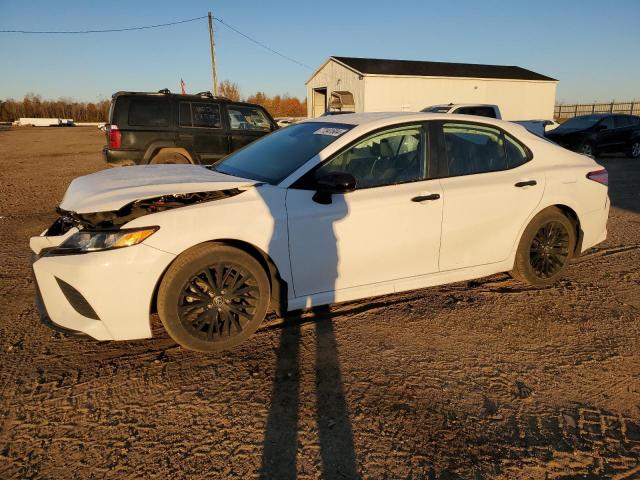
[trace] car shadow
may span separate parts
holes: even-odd
[[[637,186],[640,185],[640,161],[630,158],[622,156],[601,156],[596,161],[606,168],[609,174],[609,195],[612,206],[618,208],[636,213],[640,213],[640,197]]]
[[[302,369],[300,351],[302,324],[308,322],[310,315],[315,324],[315,422],[317,427],[323,478],[337,478],[354,479],[358,477],[352,426],[344,391],[337,344],[333,322],[328,305],[314,307],[310,313],[297,312],[288,316],[280,326],[281,330],[272,387],[271,400],[265,428],[260,475],[261,479],[297,479],[297,467],[298,437],[300,417],[300,374]],[[337,240],[334,230],[334,223],[347,216],[348,210],[343,195],[333,195],[331,206],[317,206],[325,222],[319,222],[322,226],[315,232],[322,248],[323,263],[317,285],[326,285],[335,290],[336,281],[339,275],[339,257]],[[270,208],[278,231],[278,222],[288,222],[287,217],[277,213],[275,208]],[[273,238],[270,247],[270,253],[278,248],[276,243],[283,240]],[[307,304],[313,306],[313,296],[307,296]],[[292,266],[294,280],[297,268]],[[308,251],[309,256],[317,252]]]

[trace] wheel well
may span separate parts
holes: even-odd
[[[162,153],[176,153],[186,157],[191,164],[195,163],[190,153],[186,149],[177,147],[163,147],[161,146],[156,148],[150,156],[148,162],[150,163],[153,158]]]
[[[547,208],[556,208],[562,212],[565,216],[571,220],[576,230],[576,243],[574,251],[574,254],[580,255],[582,249],[583,233],[577,213],[571,207],[561,204],[557,204]]]
[[[244,251],[252,256],[261,264],[268,276],[270,283],[271,295],[269,311],[275,312],[278,316],[282,316],[286,312],[287,306],[287,283],[282,279],[278,270],[274,262],[269,255],[262,250],[247,242],[233,239],[221,239],[204,243],[215,243],[222,244],[234,247]],[[169,267],[173,262],[171,262],[159,278],[155,287],[151,302],[150,313],[157,313],[157,296],[160,285]],[[198,245],[194,245],[192,248]]]

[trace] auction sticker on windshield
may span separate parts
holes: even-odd
[[[317,135],[339,136],[349,130],[348,129],[334,128],[327,127],[324,127],[312,132]]]

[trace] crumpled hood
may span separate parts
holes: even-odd
[[[215,191],[254,186],[256,181],[227,175],[196,165],[147,165],[106,169],[102,171],[73,179],[60,205],[63,210],[79,213],[114,211],[133,201],[157,197],[165,195]]]

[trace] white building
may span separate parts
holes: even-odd
[[[308,117],[318,117],[328,110],[337,110],[361,112],[386,111],[418,111],[434,104],[463,103],[498,104],[505,120],[553,119],[557,80],[520,67],[492,65],[337,57],[331,56],[312,75],[307,81]]]

